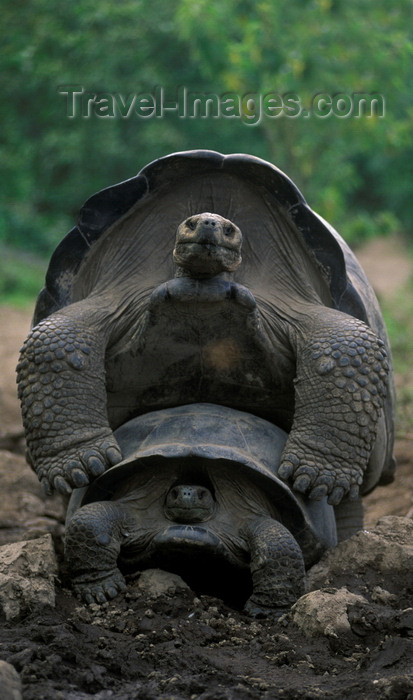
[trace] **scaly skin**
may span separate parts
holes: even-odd
[[[251,555],[250,569],[252,574],[253,592],[244,607],[245,611],[253,616],[269,615],[273,617],[278,617],[289,610],[299,597],[305,593],[305,570],[303,557],[300,547],[292,535],[280,522],[268,517],[254,520],[245,525],[241,531],[247,542]]]
[[[117,560],[121,547],[127,536],[128,526],[128,506],[107,502],[98,502],[83,506],[74,514],[67,527],[65,539],[65,556],[72,579],[72,584],[76,595],[87,603],[103,603],[113,598],[120,592],[126,589],[125,580],[117,566]]]
[[[377,421],[386,395],[386,385],[388,366],[383,342],[361,321],[330,309],[314,307],[313,328],[308,332],[309,343],[298,339],[297,360],[297,377],[295,381],[295,409],[293,425],[283,453],[279,473],[280,478],[291,479],[294,490],[308,494],[310,498],[320,499],[327,495],[329,503],[337,505],[345,495],[352,499],[358,498],[359,490],[375,438]]]
[[[62,493],[70,493],[73,487],[81,487],[113,465],[121,460],[121,452],[109,426],[106,411],[106,396],[104,366],[105,342],[82,317],[80,305],[70,307],[73,313],[57,313],[37,325],[29,335],[22,349],[18,368],[19,395],[28,448],[28,458],[47,492],[52,488]]]
[[[127,587],[124,578],[117,566],[117,560],[122,546],[127,545],[128,538],[133,539],[134,521],[133,509],[124,503],[108,502],[97,502],[83,506],[74,514],[67,527],[65,541],[65,554],[75,594],[87,603],[102,603],[114,597]],[[294,602],[305,592],[305,573],[303,557],[299,546],[291,534],[282,524],[268,516],[254,518],[245,523],[240,533],[245,541],[251,557],[250,567],[254,591],[244,607],[245,611],[253,616],[268,615],[278,617],[289,609]]]

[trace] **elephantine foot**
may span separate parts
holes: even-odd
[[[347,463],[341,459],[334,458],[333,454],[329,459],[323,454],[311,448],[306,451],[302,442],[298,446],[294,440],[289,439],[278,473],[280,477],[291,482],[294,490],[300,493],[307,493],[310,499],[319,500],[327,496],[330,505],[338,505],[345,495],[351,500],[357,499],[359,494],[359,488],[363,480],[363,467],[354,463]]]
[[[99,580],[86,582],[74,581],[72,586],[77,597],[88,604],[96,603],[101,604],[116,597],[121,592],[127,589],[124,577],[117,568],[114,571],[103,578],[99,578]]]
[[[89,439],[79,444],[75,444],[54,455],[46,456],[42,459],[37,459],[35,469],[45,491],[50,494],[54,489],[62,494],[70,494],[73,488],[79,488],[84,487],[109,468],[122,460],[122,454],[114,436],[110,433],[106,435],[101,435],[96,439]]]

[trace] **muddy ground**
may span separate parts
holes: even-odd
[[[370,612],[353,610],[347,635],[330,634],[307,638],[288,616],[277,622],[250,619],[216,599],[181,588],[155,597],[139,588],[138,579],[130,579],[127,592],[101,607],[81,605],[71,594],[62,568],[56,588],[56,607],[27,609],[15,620],[0,619],[0,659],[12,664],[21,677],[24,700],[136,699],[246,700],[288,698],[331,698],[413,700],[413,610],[413,575],[382,578],[377,567],[330,578],[329,585],[362,594],[371,602]],[[0,436],[0,545],[32,538],[51,532],[59,559],[62,551],[64,509],[59,497],[46,498],[24,460],[24,443],[15,391],[14,372],[17,351],[29,328],[30,312],[4,307],[0,309],[0,407],[1,413]],[[413,517],[413,440],[406,434],[396,441],[398,472],[395,484],[377,489],[365,499],[366,525],[370,529],[385,514]],[[382,243],[359,254],[380,295],[391,294],[411,272],[411,264],[405,253],[392,244],[383,250]],[[411,380],[398,377],[398,384]]]

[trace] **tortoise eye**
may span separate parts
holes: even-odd
[[[224,227],[224,231],[225,235],[229,236],[233,234],[235,230],[233,226],[231,225],[227,225],[229,226]]]
[[[186,224],[189,229],[193,231],[194,230],[195,230],[197,223],[195,219],[190,219],[188,220],[187,220]]]

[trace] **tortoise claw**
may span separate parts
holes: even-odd
[[[315,500],[320,500],[326,496],[327,496],[328,492],[328,488],[327,484],[319,484],[312,489],[309,494],[309,498]]]
[[[305,474],[301,474],[295,479],[294,484],[294,490],[299,492],[301,493],[305,493],[308,489],[311,484],[311,479],[309,475]]]
[[[80,488],[87,485],[89,482],[89,480],[83,470],[76,468],[71,471],[71,478],[75,487]]]
[[[81,488],[85,486],[112,466],[122,460],[122,454],[114,439],[110,440],[106,435],[102,441],[102,438],[90,439],[89,443],[74,444],[70,451],[65,451],[49,457],[40,463],[36,469],[47,495],[51,495],[53,488],[62,494],[70,494],[73,488]],[[50,483],[47,490],[46,483]]]
[[[102,604],[106,602],[107,602],[107,598],[103,590],[96,590],[95,595],[96,602]]]
[[[288,461],[284,461],[280,467],[278,471],[278,476],[283,479],[287,480],[292,476],[294,469],[294,468],[293,464]]]
[[[107,459],[110,463],[113,466],[120,462],[122,459],[122,454],[119,448],[115,447],[116,446],[112,446],[106,449],[106,455]]]
[[[73,492],[71,487],[65,480],[62,476],[56,476],[53,481],[53,485],[56,491],[57,491],[63,495],[69,495]]]
[[[105,472],[105,467],[102,461],[99,457],[93,455],[87,459],[87,465],[90,473],[94,476],[98,476]]]
[[[108,575],[106,579],[100,579],[97,583],[89,582],[86,584],[79,583],[74,582],[74,588],[76,595],[80,598],[87,604],[97,603],[102,604],[116,597],[121,592],[125,591],[127,588],[125,580],[123,576],[119,570],[116,570],[112,575]]]
[[[328,499],[328,503],[331,505],[338,505],[341,501],[345,493],[344,487],[338,486],[333,489]]]

